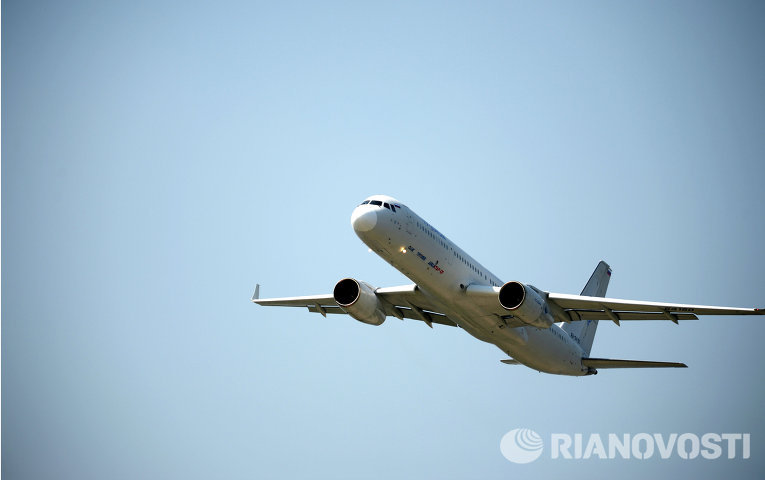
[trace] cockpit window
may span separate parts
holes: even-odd
[[[391,209],[390,205],[388,203],[384,203],[383,206],[388,209]]]
[[[370,201],[368,200],[366,200],[362,202],[361,205],[364,205],[370,203]]]
[[[382,202],[381,201],[373,200],[369,202],[371,205],[382,206]]]

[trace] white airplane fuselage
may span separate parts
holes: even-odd
[[[541,372],[575,376],[582,376],[592,372],[581,361],[585,354],[579,344],[565,331],[554,323],[548,328],[537,328],[533,326],[511,327],[499,316],[482,311],[464,292],[471,285],[501,287],[503,282],[410,209],[390,197],[374,196],[352,211],[351,221],[354,231],[367,246],[416,284],[421,291],[453,321],[475,338],[493,344],[522,364]]]

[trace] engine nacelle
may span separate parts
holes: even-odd
[[[375,288],[365,282],[361,282],[351,278],[345,278],[337,283],[333,292],[334,299],[340,308],[352,317],[360,322],[372,325],[380,325],[385,321],[386,315],[382,305],[375,293]]]
[[[539,328],[548,328],[554,323],[554,319],[547,304],[540,294],[532,288],[519,282],[513,281],[504,284],[500,289],[499,294],[499,302],[502,307],[513,312],[513,314],[526,324]]]

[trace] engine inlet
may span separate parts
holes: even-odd
[[[512,281],[514,282],[509,282],[502,286],[499,293],[499,301],[502,307],[508,310],[513,310],[519,307],[523,302],[526,296],[526,291],[524,286],[519,282]]]
[[[338,282],[335,287],[333,293],[334,298],[337,303],[342,306],[349,306],[358,300],[360,293],[360,287],[357,281],[351,278],[347,278]]]

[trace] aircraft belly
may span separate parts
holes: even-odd
[[[475,280],[462,278],[467,272],[452,264],[438,245],[405,229],[387,228],[378,230],[372,235],[362,235],[362,240],[385,260],[415,283],[421,291],[435,303],[444,306],[444,313],[474,338],[495,345],[503,351],[526,366],[542,372],[576,376],[586,374],[581,365],[581,354],[577,357],[570,348],[561,348],[563,341],[533,327],[509,327],[496,315],[489,315],[461,295],[460,284],[468,284]]]
[[[518,345],[508,342],[496,345],[513,358],[527,366],[541,372],[573,376],[582,376],[587,374],[587,369],[581,366],[581,352],[577,351],[575,346],[552,336],[550,332],[532,327],[524,327],[527,331],[529,340],[526,345]],[[550,328],[558,328],[554,326]]]

